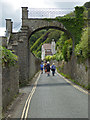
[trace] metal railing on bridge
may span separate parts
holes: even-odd
[[[74,8],[29,8],[29,14],[28,12],[29,18],[54,18],[58,16],[63,16],[69,13],[74,11]]]

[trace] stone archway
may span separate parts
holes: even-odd
[[[28,18],[28,7],[22,7],[22,24],[21,28],[19,32],[15,33],[12,32],[12,21],[7,19],[6,20],[6,29],[11,36],[9,39],[9,43],[16,52],[17,56],[18,54],[19,60],[19,70],[20,74],[19,77],[21,78],[18,78],[22,81],[29,81],[27,80],[31,77],[29,77],[30,69],[30,63],[31,53],[29,47],[29,39],[32,34],[37,31],[43,29],[48,28],[52,28],[57,29],[63,31],[69,35],[70,37],[70,34],[63,25],[63,24],[59,22],[54,19],[49,20],[47,19],[34,19]]]
[[[28,18],[28,7],[22,7],[22,28],[20,29],[28,29],[28,33],[30,33],[27,35],[31,36],[29,35],[31,34],[35,31],[47,28],[54,28],[65,32],[70,36],[71,36],[69,32],[67,30],[63,25],[63,24],[57,21],[56,20],[55,18],[49,19],[45,18],[47,19],[43,18],[42,19],[38,18]]]
[[[28,37],[28,40],[31,36],[31,35],[38,31],[42,30],[43,29],[54,29],[59,30],[65,32],[70,38],[71,36],[68,31],[62,28],[55,26],[44,26],[46,27],[42,27],[37,29],[32,32],[31,31]]]

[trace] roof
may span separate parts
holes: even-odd
[[[51,49],[51,44],[47,43],[49,44],[43,44],[43,48],[46,49]]]

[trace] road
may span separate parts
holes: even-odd
[[[88,118],[88,95],[85,93],[81,91],[80,91],[74,87],[66,81],[60,76],[56,74],[55,75],[55,76],[50,75],[49,77],[44,73],[45,74],[41,74],[41,75],[37,82],[37,86],[34,86],[34,88],[32,92],[31,90],[30,97],[28,100],[28,103],[26,108],[25,107],[25,103],[26,99],[24,99],[25,101],[23,102],[24,104],[22,108],[24,109],[25,108],[26,110],[24,111],[18,108],[18,112],[21,116],[23,114],[21,113],[20,112],[20,110],[24,112],[24,116],[22,117],[31,118]],[[24,89],[24,91],[28,91],[32,89],[28,86],[28,87]],[[14,114],[14,118],[15,116],[17,114]]]

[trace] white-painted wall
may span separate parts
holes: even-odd
[[[55,42],[53,38],[51,45],[51,49],[53,55],[54,54],[56,53],[55,48]]]
[[[42,53],[41,55],[42,61],[45,57],[45,50],[42,44]]]
[[[51,45],[51,49],[53,55],[54,54],[56,53],[55,48],[55,42],[53,38]],[[45,50],[42,44],[42,52],[41,57],[43,61],[45,58]]]

